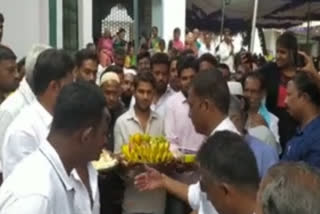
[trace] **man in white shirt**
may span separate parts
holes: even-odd
[[[146,133],[155,136],[164,136],[164,123],[160,116],[156,112],[152,111],[150,107],[154,96],[156,84],[153,75],[149,72],[145,72],[137,75],[134,85],[135,87],[134,95],[136,100],[134,107],[130,108],[127,112],[120,116],[116,122],[114,130],[115,141],[114,152],[120,154],[122,145],[129,142],[130,136],[139,133]],[[125,190],[122,208],[124,214],[144,213],[149,214],[164,214],[166,194],[164,190],[159,189],[148,192],[141,192],[134,186],[133,179],[131,178],[125,180]]]
[[[166,110],[167,104],[168,99],[174,94],[175,94],[174,90],[169,87],[170,67],[170,63],[168,55],[164,53],[157,53],[152,56],[151,61],[151,72],[153,75],[156,81],[156,88],[155,93],[151,107],[151,109],[160,115],[160,117],[164,118]],[[132,99],[131,103],[131,107],[134,106],[135,100],[136,99]]]
[[[61,213],[68,214],[91,213],[87,210],[84,210],[86,201],[85,196],[79,196],[78,186],[72,178],[72,170],[87,164],[93,160],[97,160],[105,143],[108,117],[104,96],[98,87],[92,84],[86,83],[74,83],[63,88],[58,98],[54,111],[54,116],[51,129],[49,134],[47,140],[43,139],[39,148],[33,153],[20,162],[3,184],[0,191],[0,213],[7,214],[45,214],[43,213],[57,214]],[[89,201],[90,207],[94,207],[92,199]],[[86,191],[92,196],[94,190]]]
[[[5,180],[19,162],[38,148],[43,139],[47,137],[52,120],[53,109],[54,109],[57,97],[62,87],[72,82],[73,78],[72,71],[74,67],[73,60],[66,52],[53,49],[42,51],[38,58],[35,67],[35,71],[33,75],[33,90],[37,98],[32,104],[23,110],[21,112],[11,124],[5,134],[2,152],[3,174]]]
[[[219,51],[218,49],[217,55],[221,56],[220,57],[220,63],[223,63],[228,65],[231,72],[231,73],[235,73],[234,64],[234,47],[232,41],[231,31],[228,29],[226,29],[224,33],[224,38],[222,42],[218,47]]]
[[[204,54],[208,53],[214,56],[215,56],[215,50],[216,46],[215,48],[213,41],[212,43],[212,35],[208,33],[207,32],[204,36],[204,42],[201,46],[199,52],[199,57],[200,57]]]
[[[209,137],[218,131],[228,130],[232,132],[239,133],[234,125],[228,117],[229,104],[230,100],[230,95],[227,84],[224,80],[221,72],[214,70],[204,72],[200,72],[194,79],[188,94],[188,101],[190,108],[189,115],[196,130],[199,133]],[[136,177],[135,183],[140,190],[147,190],[160,188],[164,188],[170,193],[189,203],[193,210],[198,211],[199,214],[212,214],[217,213],[211,203],[207,200],[206,195],[200,188],[200,183],[193,184],[189,186],[166,176],[153,169],[149,169],[147,172]]]
[[[34,45],[31,49],[29,53],[27,54],[25,67],[26,69],[26,77],[21,81],[18,89],[3,102],[0,106],[0,160],[2,153],[2,148],[4,141],[4,137],[7,130],[9,126],[18,115],[24,107],[28,106],[35,100],[35,96],[31,88],[32,82],[32,78],[35,64],[39,54],[50,47],[46,45]],[[2,173],[2,165],[1,168]]]

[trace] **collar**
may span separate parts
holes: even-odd
[[[91,162],[89,162],[87,166],[88,169],[89,181],[93,199],[94,199],[94,194],[95,196],[98,188],[98,173],[93,167]],[[71,177],[76,181],[83,184],[83,183],[79,175],[76,170],[77,169],[73,169],[71,172]]]
[[[178,93],[177,91],[177,95],[180,100],[181,98],[181,102],[184,104],[187,104],[187,99],[182,92],[183,91],[179,91]]]
[[[319,124],[320,126],[320,116],[317,116],[316,118],[311,121],[302,129],[300,128],[302,127],[298,128],[297,129],[296,135],[299,136],[303,135],[305,133],[309,132],[313,130],[314,126],[317,126]]]
[[[33,108],[40,117],[44,124],[45,124],[46,128],[48,128],[49,129],[53,119],[52,115],[37,101],[39,100],[35,100],[33,104]]]
[[[240,135],[240,134],[233,123],[228,116],[211,132],[210,136],[214,135],[216,132],[221,131],[230,131]]]
[[[69,191],[73,190],[73,186],[70,178],[67,173],[65,168],[60,158],[60,157],[56,151],[52,146],[47,140],[44,140],[40,145],[39,149],[40,151],[48,160],[58,175],[61,181],[65,187],[67,191]]]
[[[128,111],[127,110],[127,115],[126,119],[128,120],[132,120],[139,121],[136,115],[134,108],[134,105],[131,109],[130,107]],[[151,111],[150,114],[150,119],[156,119],[158,118],[158,114],[155,112],[151,110],[149,111]]]
[[[24,79],[22,80],[18,89],[21,93],[29,105],[30,104],[36,99],[36,98],[27,81],[26,82],[26,78],[22,78]]]

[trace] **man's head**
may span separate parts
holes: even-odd
[[[200,35],[200,33],[199,29],[195,28],[193,31],[193,34],[196,41],[199,37]]]
[[[42,52],[39,56],[37,60],[34,68],[33,81],[33,90],[38,99],[46,100],[47,104],[52,112],[56,102],[56,100],[61,90],[64,86],[69,84],[73,82],[73,75],[74,63],[71,56],[66,52],[62,50],[49,49]]]
[[[187,56],[185,57],[181,57],[178,62],[177,66],[178,72],[178,77],[179,79],[181,92],[187,97],[188,96],[188,92],[190,88],[192,80],[193,80],[196,75],[198,71],[198,66],[196,58],[192,56]]]
[[[199,63],[199,71],[202,71],[210,69],[215,68],[217,67],[218,63],[217,59],[212,55],[209,53],[205,53],[207,54],[204,54],[198,59]]]
[[[154,76],[149,72],[144,72],[146,73],[142,73],[138,74],[135,78],[134,85],[135,90],[134,91],[134,95],[136,102],[135,107],[141,111],[145,112],[150,110],[150,107],[152,103],[154,96],[155,92],[156,82]]]
[[[9,93],[15,90],[19,85],[19,74],[17,68],[16,60],[16,56],[12,50],[10,48],[0,45],[0,92],[3,93]]]
[[[199,151],[197,156],[200,167],[201,180],[200,180],[201,190],[207,193],[208,198],[212,204],[220,214],[230,214],[239,213],[239,207],[242,207],[242,200],[255,200],[256,194],[259,184],[259,176],[255,157],[251,149],[241,136],[228,131],[223,131],[221,132],[217,132],[212,136],[208,138],[207,142],[203,144]],[[251,207],[248,207],[245,213],[253,213],[254,209],[254,202]]]
[[[115,65],[116,65],[123,68],[124,66],[125,60],[125,56],[126,54],[124,49],[123,48],[119,48],[115,50],[114,53],[114,61]]]
[[[305,114],[311,110],[309,109],[315,110],[320,107],[320,91],[319,86],[315,79],[310,75],[304,72],[301,72],[296,75],[294,79],[289,82],[287,88],[287,96],[285,101],[289,114],[297,120],[297,121],[302,122],[304,121]]]
[[[104,94],[106,100],[107,106],[109,110],[114,110],[118,107],[120,103],[121,89],[120,79],[118,75],[114,72],[107,72],[103,74],[102,73],[100,87],[102,90]]]
[[[122,86],[121,84],[122,88],[122,96],[125,97],[132,97],[134,90],[134,75],[130,73],[126,73],[124,76],[124,80]]]
[[[188,102],[190,106],[190,110],[189,115],[197,132],[205,135],[209,136],[212,131],[228,114],[229,105],[230,99],[230,95],[229,90],[227,84],[224,80],[222,74],[217,70],[214,69],[198,73],[193,80],[191,87],[188,94]]]
[[[167,86],[169,82],[169,78],[170,74],[169,72],[170,64],[168,55],[164,53],[157,53],[153,55],[151,59],[151,67],[152,73],[156,81],[156,90],[158,94],[162,95],[167,90]]]
[[[124,77],[124,72],[122,67],[116,65],[112,65],[108,67],[107,68],[103,73],[112,72],[116,73],[119,77],[120,79],[120,83],[123,83]],[[100,78],[101,80],[102,76],[102,74]]]
[[[33,87],[33,80],[34,68],[39,55],[44,51],[51,48],[50,46],[43,44],[36,44],[32,46],[26,57],[25,67],[26,71],[26,80],[30,86],[32,89]]]
[[[277,39],[276,46],[277,50],[276,51],[276,62],[279,68],[282,68],[295,67],[296,65],[297,60],[298,56],[298,43],[297,39],[292,32],[285,32]]]
[[[98,86],[84,81],[79,81],[64,87],[57,99],[57,103],[55,108],[51,131],[49,136],[55,137],[58,134],[65,137],[70,142],[60,142],[63,143],[64,152],[73,157],[79,166],[84,165],[93,160],[97,160],[106,142],[106,135],[109,117],[106,108],[106,103],[103,94]],[[55,142],[57,145],[59,142]]]
[[[212,35],[210,33],[206,33],[204,36],[204,44],[208,46],[210,46],[212,41]]]
[[[151,64],[151,59],[150,59],[151,57],[149,52],[146,52],[138,54],[137,58],[138,66],[137,64],[138,69],[137,69],[139,73],[150,72]]]
[[[152,37],[154,38],[158,37],[158,28],[155,26],[153,26],[152,29],[151,34],[152,32]]]
[[[166,44],[164,39],[160,39],[159,44],[159,48],[161,52],[164,52],[166,47]]]
[[[120,39],[124,40],[126,32],[127,31],[123,28],[120,28],[118,32],[118,35]]]
[[[4,17],[2,13],[0,13],[0,45],[2,40],[3,35],[4,25]]]
[[[263,76],[258,72],[250,72],[245,78],[243,88],[244,86],[244,96],[248,102],[249,106],[250,109],[254,110],[258,110],[265,95],[265,82]]]
[[[226,64],[222,64],[224,63],[218,65],[218,69],[221,71],[223,76],[226,81],[229,81],[230,79],[231,74],[229,66]]]
[[[173,90],[178,91],[180,90],[180,82],[178,76],[177,63],[178,65],[178,57],[175,57],[171,59],[170,64],[170,78],[169,83],[170,81],[170,86]]]
[[[226,28],[225,30],[224,28],[224,40],[228,43],[232,42],[232,33],[230,29]]]
[[[112,38],[111,31],[107,28],[105,28],[104,31],[103,36],[106,38]]]
[[[175,28],[173,33],[174,35],[174,40],[179,40],[181,35],[181,31],[180,28]]]
[[[304,163],[295,163],[281,163],[272,167],[262,181],[258,192],[256,213],[259,214],[303,214],[301,213],[315,214],[319,212],[320,208],[320,191],[319,193],[320,185],[320,175],[319,170],[311,167]]]
[[[92,83],[95,83],[96,79],[98,64],[98,59],[96,53],[88,49],[83,49],[78,51],[75,55],[75,62],[76,66],[75,73],[76,79],[79,80],[88,81]]]

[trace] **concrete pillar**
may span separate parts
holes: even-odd
[[[86,44],[89,43],[93,42],[92,33],[92,1],[84,0],[78,0],[78,22],[79,42],[79,49],[84,48],[85,48]]]

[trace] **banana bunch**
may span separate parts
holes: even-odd
[[[163,136],[159,137],[151,137],[150,135],[138,133],[130,136],[129,143],[122,146],[122,153],[126,161],[130,163],[146,163],[151,164],[168,163],[173,160],[173,156],[169,149],[169,143]]]

